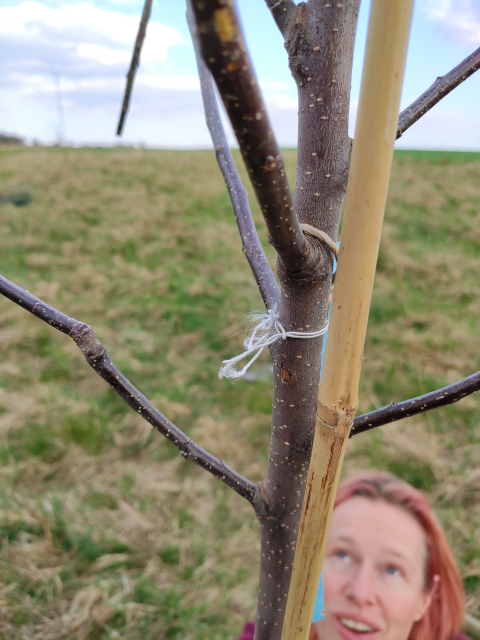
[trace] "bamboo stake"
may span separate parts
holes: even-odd
[[[358,404],[358,389],[365,337],[396,133],[413,4],[413,0],[373,0],[371,7],[359,105],[346,199],[340,251],[333,298],[330,325],[322,379],[319,391],[316,430],[285,615],[282,640],[306,640],[309,634],[318,584],[325,552],[326,536],[332,511],[346,444]]]

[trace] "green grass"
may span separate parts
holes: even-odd
[[[399,149],[394,152],[395,161],[404,161],[425,162],[436,165],[438,164],[443,165],[454,163],[467,164],[480,161],[480,152],[456,151],[410,150]]]
[[[129,638],[234,640],[244,621],[254,615],[257,577],[258,525],[248,504],[201,470],[182,460],[175,450],[125,405],[90,369],[73,342],[6,300],[0,300],[0,634],[7,639],[34,638],[41,640]],[[239,352],[244,324],[242,313],[262,306],[243,254],[226,192],[211,152],[169,152],[126,149],[28,149],[0,151],[2,193],[29,192],[33,200],[24,206],[0,205],[0,272],[69,315],[92,325],[122,371],[170,418],[199,443],[255,481],[262,477],[267,457],[272,391],[267,381],[228,383],[217,379],[221,360]],[[423,393],[480,369],[480,288],[477,283],[480,264],[480,154],[398,151],[395,158],[366,345],[361,385],[361,411]],[[468,610],[477,615],[480,607],[479,402],[474,395],[459,404],[354,438],[348,446],[345,473],[362,468],[387,468],[428,493],[452,541],[468,591]],[[254,217],[269,258],[275,261],[256,205]],[[287,170],[293,177],[296,153],[285,151]]]

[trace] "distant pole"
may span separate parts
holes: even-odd
[[[56,105],[58,121],[58,132],[57,130],[58,143],[61,145],[66,142],[66,124],[63,103],[63,98],[61,89],[60,78],[55,69],[53,72],[55,89],[55,93]]]
[[[358,404],[358,390],[364,344],[398,120],[399,109],[413,5],[413,0],[372,0],[358,112],[344,211],[344,217],[324,367],[318,398],[316,429],[285,615],[282,640],[307,640],[309,634],[325,549],[327,535],[345,449]]]

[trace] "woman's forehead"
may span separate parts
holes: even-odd
[[[389,552],[410,558],[419,554],[423,556],[426,552],[426,543],[425,534],[419,522],[408,512],[400,507],[388,503],[382,500],[374,500],[364,497],[354,496],[335,508],[332,516],[329,539],[348,542],[362,550],[371,553]]]

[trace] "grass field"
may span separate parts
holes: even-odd
[[[244,621],[254,615],[257,577],[258,527],[249,505],[203,471],[186,462],[102,382],[88,366],[73,342],[3,298],[0,310],[0,633],[5,640],[128,639],[234,640]],[[243,256],[229,201],[212,152],[34,149],[0,151],[0,192],[11,194],[29,192],[33,201],[21,207],[11,203],[0,206],[0,272],[74,318],[90,323],[120,368],[162,411],[202,445],[253,480],[261,479],[267,457],[272,392],[268,381],[228,383],[216,377],[222,359],[240,352],[245,312],[262,304]],[[400,152],[396,153],[370,319],[361,385],[361,411],[423,393],[480,369],[480,154]],[[467,591],[468,611],[480,614],[480,398],[476,394],[454,406],[358,436],[349,442],[345,471],[380,467],[394,472],[427,492],[452,541]],[[254,207],[257,228],[273,262],[258,209]],[[287,151],[284,156],[293,182],[295,152]]]

